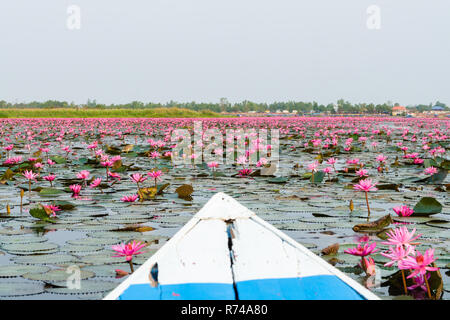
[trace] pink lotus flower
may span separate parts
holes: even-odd
[[[153,178],[154,179],[155,187],[157,187],[157,180],[161,180],[162,172],[163,171],[160,170],[156,171],[152,171],[147,173],[147,175]]]
[[[212,161],[208,163],[207,162],[207,166],[212,169],[218,168],[219,164],[218,162]]]
[[[425,175],[426,174],[429,175],[433,175],[437,173],[438,172],[437,168],[436,168],[432,166],[429,167],[424,170]]]
[[[139,173],[136,173],[131,175],[131,179],[136,183],[141,183],[148,179],[147,178],[143,176]]]
[[[359,235],[361,236],[357,235],[355,240],[360,243],[365,243],[370,241],[370,236],[368,235]]]
[[[322,170],[322,171],[327,174],[330,174],[333,170],[333,168],[331,167],[327,167]]]
[[[355,184],[353,187],[354,190],[368,192],[372,191],[376,191],[379,190],[375,187],[377,183],[372,183],[372,180],[370,179],[359,180],[358,184]]]
[[[378,249],[375,249],[377,245],[375,241],[374,243],[370,244],[368,243],[364,243],[364,246],[361,246],[361,243],[358,244],[356,248],[351,248],[344,250],[345,253],[350,254],[355,256],[359,256],[364,257],[369,255],[378,251]]]
[[[12,157],[5,160],[4,163],[5,165],[16,164],[21,162],[22,160],[22,156],[18,156],[16,157]]]
[[[360,159],[356,158],[354,159],[347,160],[347,164],[350,164],[355,165],[359,164]]]
[[[32,170],[25,170],[23,174],[24,177],[29,180],[34,180],[40,175],[36,173],[35,172],[34,174]]]
[[[117,156],[113,156],[111,159],[112,162],[114,163],[123,159],[121,157],[120,155],[115,155]]]
[[[56,217],[56,213],[57,211],[61,211],[61,210],[58,206],[50,205],[43,205],[43,207],[50,211],[50,212],[49,216],[54,217]]]
[[[90,172],[86,170],[82,170],[81,172],[76,175],[78,179],[87,180],[89,178]]]
[[[160,153],[156,151],[154,151],[150,153],[150,158],[155,159],[159,158],[160,157]]]
[[[55,180],[56,176],[52,174],[47,175],[49,176],[45,176],[43,177],[45,180],[50,182]]]
[[[390,246],[389,248],[389,252],[387,253],[382,253],[380,254],[392,260],[383,265],[389,267],[390,267],[397,263],[397,267],[399,263],[405,259],[410,255],[414,253],[414,247],[412,246]]]
[[[78,196],[82,188],[81,185],[75,184],[77,185],[70,185],[69,187],[72,192],[74,197]]]
[[[100,164],[105,167],[108,168],[113,166],[114,164],[114,162],[110,160],[104,160],[106,161],[101,161]]]
[[[414,212],[415,211],[407,206],[403,205],[403,206],[393,208],[394,211],[398,216],[405,217],[411,216]]]
[[[266,165],[267,163],[268,165],[268,160],[265,158],[263,157],[259,159],[256,164],[257,167],[261,167]]]
[[[50,174],[47,176],[42,177],[47,181],[50,182],[51,188],[52,186],[52,184],[56,177],[55,175],[51,174]]]
[[[367,258],[365,257],[364,256],[359,264],[360,266],[365,272],[368,276],[372,276],[376,274],[376,267],[374,259],[370,257]]]
[[[417,277],[413,277],[414,285],[408,287],[408,290],[414,290],[417,288],[419,288],[423,290],[423,291],[427,291],[426,283],[425,280],[425,276],[421,274],[420,273]],[[427,274],[426,276],[428,281],[431,276],[431,274]]]
[[[126,261],[128,261],[130,265],[131,272],[134,272],[133,267],[132,260],[133,256],[145,253],[141,251],[139,251],[147,245],[143,242],[133,240],[133,242],[127,244],[123,243],[122,243],[118,245],[114,245],[113,244],[112,249],[118,253],[112,257],[125,257]]]
[[[361,170],[356,171],[356,174],[361,178],[367,176],[368,176],[368,170],[364,169],[359,169]]]
[[[98,187],[101,184],[102,180],[101,178],[97,178],[93,180],[89,186],[89,188],[93,189],[94,188]]]
[[[114,179],[117,179],[119,182],[121,179],[121,178],[120,174],[113,172],[108,172],[108,176]]]
[[[239,158],[238,156],[237,163],[238,164],[240,164],[245,165],[248,161],[246,156],[240,156]]]
[[[33,165],[33,166],[38,169],[42,169],[43,168],[43,164],[39,162],[38,162]]]
[[[238,175],[240,177],[248,177],[252,172],[252,170],[250,169],[244,169],[246,168],[239,170]]]
[[[309,164],[308,165],[308,170],[312,172],[317,172],[317,167],[318,169],[319,164],[316,160],[315,162],[313,162]]]
[[[382,154],[381,154],[376,157],[376,161],[381,162],[379,163],[384,163],[387,159],[387,157]]]
[[[415,255],[408,257],[399,263],[399,269],[410,269],[415,270],[406,278],[411,278],[420,275],[425,275],[427,271],[436,271],[440,268],[428,266],[435,261],[434,254],[434,249],[430,248],[431,249],[427,249],[423,255],[418,251],[416,251]]]
[[[126,202],[135,202],[138,197],[138,195],[133,195],[129,196],[125,196],[121,198],[121,201]]]
[[[382,244],[398,246],[407,246],[419,244],[411,242],[417,239],[422,235],[420,234],[414,237],[414,234],[416,230],[415,227],[410,233],[407,228],[408,227],[402,226],[404,227],[397,228],[386,233],[388,236],[387,242],[382,242]]]
[[[162,171],[160,170],[156,171],[152,171],[147,173],[147,175],[153,178],[154,179],[158,179],[161,175],[162,177]]]

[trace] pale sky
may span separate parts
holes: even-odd
[[[446,0],[222,0],[6,0],[0,2],[0,100],[15,102],[43,101],[53,99],[85,103],[89,97],[100,103],[126,103],[135,100],[146,102],[189,101],[217,103],[222,96],[234,102],[246,99],[258,102],[289,101],[315,101],[326,104],[343,98],[352,102],[398,102],[405,105],[440,101],[450,104],[450,1]],[[81,10],[81,30],[69,30],[66,24],[69,5],[77,5]],[[380,30],[368,29],[366,22],[369,16],[366,11],[371,4],[380,7]]]

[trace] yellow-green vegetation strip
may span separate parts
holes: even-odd
[[[114,109],[99,108],[95,109],[91,108],[87,109],[82,108],[78,109],[72,108],[38,108],[34,109],[30,108],[5,108],[0,110],[0,118],[208,118],[223,117],[225,116],[208,110],[204,111],[196,111],[180,108],[165,108],[131,109],[120,108]]]

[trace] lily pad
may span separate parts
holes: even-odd
[[[32,295],[42,293],[44,292],[44,287],[42,283],[15,282],[0,282],[0,297],[12,297]]]
[[[420,201],[415,205],[414,209],[413,207],[414,212],[412,216],[428,216],[434,214],[440,213],[442,210],[442,204],[434,198],[432,197],[424,197],[420,199]]]
[[[34,280],[47,282],[62,281],[66,281],[69,277],[73,275],[73,273],[69,272],[65,269],[55,269],[44,273],[34,273],[32,272],[24,274],[22,277],[30,280]],[[95,276],[94,272],[84,270],[80,270],[79,277],[80,275],[80,280],[84,280]]]
[[[20,256],[12,258],[13,261],[17,263],[31,265],[39,264],[46,265],[56,265],[64,263],[72,262],[76,262],[78,260],[74,256],[65,254],[45,254],[41,255]]]
[[[105,292],[113,290],[119,284],[116,282],[107,281],[91,280],[83,280],[80,284],[80,288],[70,288],[66,287],[67,283],[65,281],[61,282],[57,282],[53,283],[55,287],[46,288],[45,291],[50,293],[57,294],[85,294]]]
[[[37,273],[41,273],[46,272],[51,269],[50,268],[45,266],[25,265],[15,264],[11,264],[13,265],[6,265],[0,266],[0,278],[3,277],[16,277],[21,276],[26,273],[30,272]]]

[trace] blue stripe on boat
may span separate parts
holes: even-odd
[[[365,300],[362,296],[347,284],[334,275],[321,275],[298,278],[265,279],[237,282],[236,285],[240,300]],[[186,284],[163,285],[154,288],[147,284],[138,284],[130,285],[122,294],[119,298],[121,300],[235,300],[236,298],[232,284],[208,283],[192,283]]]
[[[320,275],[318,276],[313,276],[297,278],[266,279],[260,280],[253,280],[237,282],[238,295],[240,300],[365,300],[362,296],[351,287],[334,275]]]
[[[135,284],[131,285],[119,296],[119,300],[235,300],[235,294],[232,284],[208,283],[189,283],[185,284],[161,285],[157,287],[151,287],[150,284]]]

